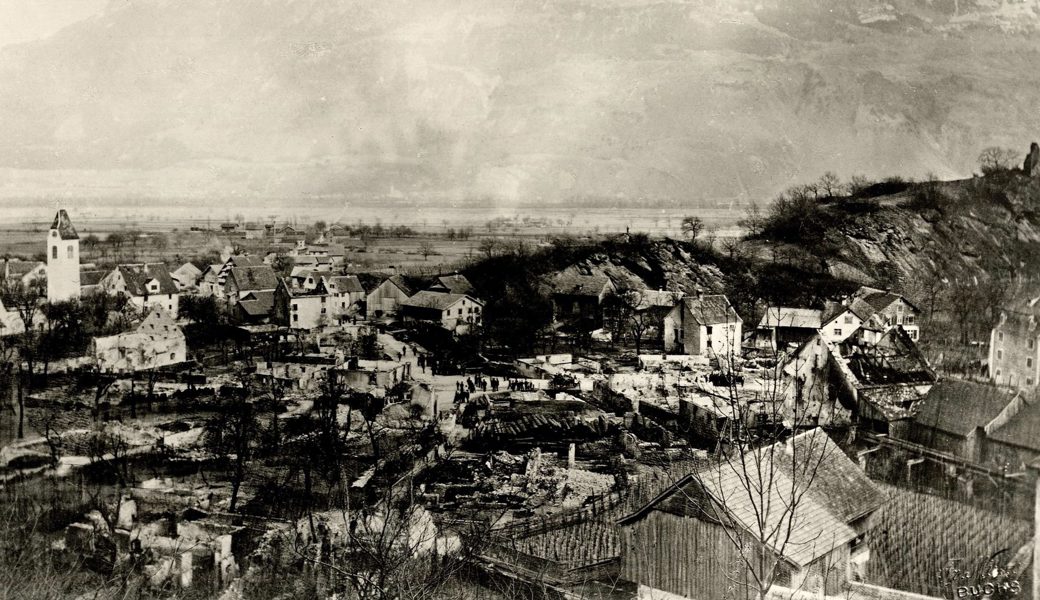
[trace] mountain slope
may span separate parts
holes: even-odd
[[[814,2],[656,2],[637,0],[567,0],[551,3],[462,0],[333,1],[119,0],[101,14],[37,43],[6,47],[0,56],[0,197],[48,194],[282,197],[287,195],[404,196],[460,199],[493,197],[501,202],[580,197],[679,198],[706,205],[760,197],[829,169],[843,173],[967,174],[982,145],[1026,145],[1040,130],[1036,12],[1031,4],[1011,15],[1021,33],[1009,36],[1003,14],[963,0],[956,16],[941,2],[882,3],[854,0],[822,4]]]

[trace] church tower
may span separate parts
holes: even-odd
[[[56,215],[48,233],[47,246],[47,298],[51,303],[80,297],[80,272],[79,237],[66,210],[60,209]]]

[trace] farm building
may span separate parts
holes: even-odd
[[[789,440],[747,452],[741,460],[724,461],[682,478],[643,507],[618,521],[622,529],[622,554],[621,577],[651,590],[693,598],[744,597],[745,591],[757,596],[752,569],[759,552],[766,552],[766,564],[777,564],[776,585],[812,592],[837,595],[847,581],[863,579],[870,554],[864,539],[872,527],[872,514],[884,504],[885,496],[821,429],[813,429]],[[771,485],[763,485],[760,473],[769,475]]]
[[[381,282],[366,295],[366,313],[369,318],[376,318],[397,313],[400,304],[412,296],[414,292],[410,284],[406,282],[402,275],[394,275]]]

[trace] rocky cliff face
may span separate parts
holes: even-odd
[[[920,191],[920,185],[900,195],[875,199],[877,209],[845,219],[827,234],[828,243],[837,251],[828,261],[835,272],[857,272],[873,278],[883,277],[886,266],[894,264],[905,286],[912,287],[924,277],[934,273],[945,279],[970,279],[984,282],[995,277],[1036,277],[1040,272],[1040,186],[1036,179],[1017,174],[995,179],[989,178],[946,183],[938,187],[942,195],[938,206],[921,206],[914,198]]]

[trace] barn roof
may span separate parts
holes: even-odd
[[[886,497],[822,430],[818,428],[800,434],[789,440],[748,451],[742,457],[716,463],[682,479],[638,511],[622,519],[621,524],[631,523],[674,497],[696,504],[700,517],[736,524],[753,533],[759,533],[759,516],[763,518],[762,532],[774,532],[767,538],[770,549],[794,564],[803,567],[856,537],[857,533],[849,524],[881,507]],[[793,510],[789,508],[794,494],[799,498]],[[789,541],[783,541],[789,531]]]
[[[442,276],[437,277],[429,289],[432,291],[445,291],[452,294],[468,294],[472,292],[474,288],[470,281],[464,275],[458,274]]]
[[[466,298],[479,304],[479,301],[468,295],[464,294],[456,294],[435,292],[427,290],[419,292],[407,299],[401,302],[401,306],[406,307],[425,308],[429,309],[444,310],[458,302]]]
[[[946,379],[935,384],[919,405],[919,411],[915,418],[915,422],[926,427],[961,436],[967,436],[978,427],[984,427],[1001,413],[1015,397],[1015,392],[985,384],[953,379]]]
[[[793,328],[820,329],[823,321],[820,310],[809,308],[775,307],[768,307],[757,327],[764,328]]]

